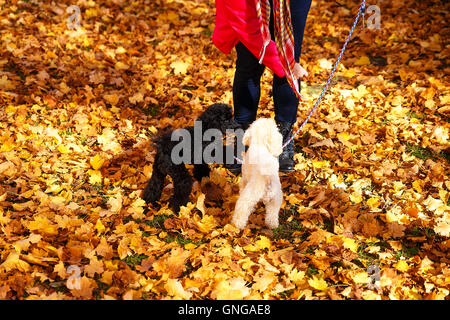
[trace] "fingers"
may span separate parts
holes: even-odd
[[[295,63],[293,71],[294,75],[297,79],[301,79],[307,77],[309,75],[307,71],[298,63]]]

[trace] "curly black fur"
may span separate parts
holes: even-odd
[[[194,139],[191,137],[191,163],[174,164],[171,157],[172,149],[181,141],[172,141],[171,137],[174,130],[164,131],[155,141],[157,150],[153,165],[153,172],[152,176],[143,192],[142,198],[148,203],[154,203],[160,199],[166,176],[168,175],[173,179],[174,189],[173,195],[170,201],[170,205],[175,212],[179,211],[180,206],[185,206],[189,200],[189,197],[192,189],[193,181],[185,165],[193,163],[194,155]],[[210,106],[201,114],[197,120],[202,122],[202,135],[206,130],[214,128],[220,130],[224,135],[227,129],[236,129],[241,127],[233,119],[231,106],[224,104],[218,103]],[[201,164],[194,164],[193,174],[195,179],[199,181],[204,177],[209,176],[210,170],[207,163],[202,162]],[[194,127],[190,126],[183,129],[187,129],[193,138],[194,136]],[[202,142],[202,151],[212,142]]]

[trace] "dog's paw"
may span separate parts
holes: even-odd
[[[153,198],[151,191],[146,188],[146,189],[143,190],[141,194],[141,198],[148,204],[154,202],[155,200]]]
[[[278,219],[274,220],[266,219],[265,223],[267,227],[271,229],[275,229],[279,227],[279,223]]]
[[[161,193],[159,192],[157,192],[148,186],[142,191],[141,196],[141,197],[146,203],[147,204],[156,204],[156,202],[160,199]]]
[[[243,219],[239,219],[236,217],[234,215],[231,221],[232,224],[241,230],[242,230],[246,227],[247,223],[247,221]]]

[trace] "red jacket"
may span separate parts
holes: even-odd
[[[228,55],[239,41],[244,44],[246,48],[250,50],[255,57],[259,57],[263,44],[263,40],[256,11],[256,7],[255,0],[216,0],[216,11],[215,28],[212,37],[212,41],[217,48]],[[267,47],[265,53],[262,63],[269,68],[280,77],[286,76],[278,55],[275,42],[272,40]]]

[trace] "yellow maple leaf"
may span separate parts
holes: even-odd
[[[298,284],[303,281],[303,280],[305,276],[305,271],[298,271],[295,267],[289,274],[289,278],[294,284]]]
[[[204,215],[200,221],[197,215],[193,217],[199,231],[203,233],[208,233],[212,231],[217,225],[217,223],[214,217],[210,215]]]
[[[357,253],[358,247],[358,245],[354,239],[349,238],[342,236],[343,244],[344,248],[346,248],[356,253]]]
[[[252,289],[254,290],[258,290],[262,292],[265,291],[274,280],[276,281],[276,275],[272,272],[263,271],[253,278],[254,282],[253,286],[252,284]]]
[[[212,297],[218,300],[241,300],[250,294],[250,291],[246,284],[245,280],[240,277],[236,277],[238,278],[234,278],[227,280],[221,280],[215,287],[212,293]]]
[[[93,185],[97,184],[101,184],[103,178],[101,172],[97,170],[88,170],[89,179],[89,183]]]
[[[186,250],[191,250],[196,248],[197,246],[193,243],[192,242],[185,244],[184,247]]]
[[[443,217],[440,217],[436,219],[436,224],[434,228],[433,227],[434,231],[443,236],[448,237],[450,236],[450,214],[446,213],[444,213]]]
[[[405,272],[409,270],[409,265],[403,260],[399,260],[394,266],[396,269],[402,272]]]
[[[59,261],[59,263],[55,265],[53,272],[57,274],[58,274],[59,277],[63,279],[66,279],[68,275],[66,271],[67,271],[66,267],[62,261]]]
[[[359,271],[354,274],[353,274],[352,278],[355,283],[360,284],[365,284],[369,282],[369,277],[367,272],[363,271]]]
[[[65,154],[70,153],[70,148],[69,148],[66,146],[62,144],[58,145],[57,149],[60,153]]]
[[[352,68],[350,68],[343,71],[343,76],[347,78],[352,78],[356,75],[356,71]]]
[[[45,233],[51,235],[55,235],[58,233],[57,229],[57,225],[56,225],[51,222],[45,217],[40,216],[36,216],[33,221],[29,221],[27,228],[31,231],[36,231]]]
[[[249,245],[246,245],[242,248],[246,251],[254,252],[258,251],[258,249],[255,245],[251,244],[247,244]]]
[[[95,256],[91,258],[90,261],[89,265],[86,265],[84,269],[84,272],[91,277],[93,277],[95,274],[96,273],[100,275],[102,274],[104,270],[102,261],[97,259]]]
[[[7,272],[13,270],[18,270],[22,272],[26,272],[30,269],[30,265],[26,262],[20,259],[20,255],[17,251],[12,251],[8,256],[4,262],[0,265],[0,267],[5,269]]]
[[[364,65],[368,65],[370,64],[370,60],[367,56],[363,56],[359,58],[355,63],[355,65],[359,65],[360,66]]]
[[[322,291],[326,290],[328,287],[327,283],[326,282],[323,278],[318,278],[320,277],[313,276],[313,278],[308,280],[308,284],[315,289]]]
[[[381,203],[379,198],[378,197],[376,198],[371,198],[367,200],[367,204],[371,209],[375,209],[379,207]]]
[[[94,228],[98,231],[97,232],[98,235],[102,233],[106,230],[105,226],[103,225],[100,219],[98,219]]]
[[[260,240],[257,240],[256,243],[257,247],[262,250],[263,249],[267,248],[270,249],[271,243],[270,239],[264,236],[260,236]]]
[[[23,211],[32,207],[34,203],[32,200],[29,201],[21,203],[13,203],[13,205],[12,206],[15,211]]]
[[[121,192],[120,191],[113,197],[109,198],[107,205],[109,209],[110,212],[115,213],[119,213],[122,207],[123,197]]]
[[[329,165],[328,161],[324,160],[313,160],[312,163],[315,168],[319,169],[323,168],[327,166],[329,166]]]
[[[363,300],[381,300],[381,296],[378,294],[370,290],[367,290],[362,293]]]
[[[174,70],[174,74],[177,75],[186,74],[187,72],[187,70],[190,65],[189,63],[181,61],[175,61],[170,64],[170,65]]]
[[[99,170],[101,168],[105,161],[99,154],[96,154],[95,156],[90,159],[90,164],[94,170]]]
[[[192,297],[192,293],[184,289],[181,283],[178,279],[168,279],[165,284],[164,287],[167,291],[168,295],[173,297],[176,299],[181,299],[188,300]]]
[[[29,247],[32,243],[37,243],[41,240],[42,236],[37,234],[32,233],[28,238],[16,241],[12,246],[14,247],[17,252],[27,251]]]
[[[422,189],[424,184],[423,180],[415,180],[412,184],[413,188],[419,193],[421,193],[423,189]]]
[[[132,202],[130,206],[127,210],[127,212],[131,214],[134,219],[145,218],[145,217],[143,214],[146,204],[144,200],[140,198],[137,198]]]
[[[333,65],[332,62],[324,58],[318,60],[320,68],[329,70],[330,69],[331,69]]]

